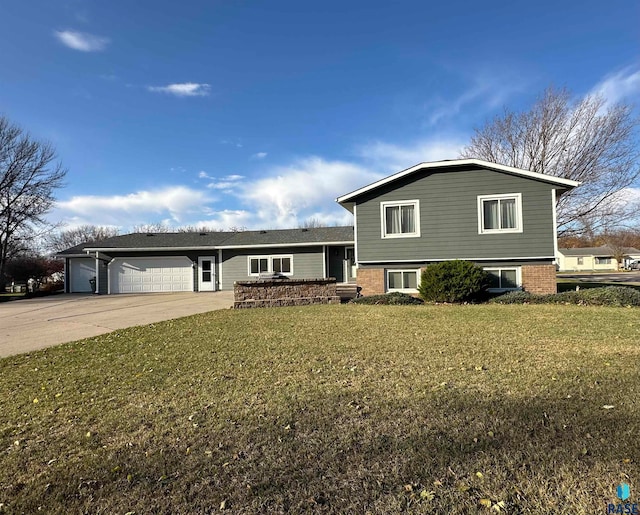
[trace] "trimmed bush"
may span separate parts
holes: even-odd
[[[640,291],[632,288],[617,286],[604,287],[584,289],[579,291],[568,291],[556,294],[542,295],[536,295],[524,292],[515,292],[507,293],[491,299],[490,303],[505,304],[572,304],[590,306],[640,306]]]
[[[423,301],[404,293],[398,292],[393,292],[393,293],[378,295],[365,296],[353,299],[349,302],[352,303],[370,305],[410,305],[423,304]]]
[[[489,286],[489,275],[480,267],[471,262],[459,260],[453,260],[430,265],[422,272],[420,284],[418,288],[421,297],[428,302],[446,302],[450,303],[471,302],[481,300]]]
[[[640,291],[632,288],[617,286],[608,286],[610,287],[585,289],[573,293],[577,293],[581,304],[592,305],[615,306],[640,306]]]
[[[489,300],[490,303],[505,304],[532,304],[539,303],[537,298],[542,296],[522,291],[513,291],[511,292],[505,293],[495,297]]]

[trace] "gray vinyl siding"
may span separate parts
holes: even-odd
[[[277,248],[237,249],[225,249],[223,253],[222,274],[222,290],[232,290],[234,281],[256,279],[248,275],[248,256],[262,256],[293,255],[293,278],[323,278],[323,262],[324,258],[322,246],[313,247]]]
[[[376,190],[357,200],[357,224],[358,262],[371,261],[380,262],[414,260],[419,261],[465,258],[489,259],[554,256],[554,238],[552,192],[553,186],[542,182],[505,173],[481,169],[441,172],[424,171]],[[522,193],[523,233],[478,234],[478,195]],[[381,238],[381,202],[409,200],[420,200],[420,237],[408,238]]]

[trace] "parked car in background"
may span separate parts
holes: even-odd
[[[632,260],[628,262],[627,267],[628,270],[640,270],[640,260]]]

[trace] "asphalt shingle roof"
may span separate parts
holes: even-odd
[[[295,229],[231,232],[208,232],[204,233],[192,232],[166,233],[134,233],[117,236],[98,242],[90,242],[77,245],[58,253],[61,256],[83,253],[85,249],[97,248],[102,249],[162,249],[174,247],[184,248],[238,247],[243,246],[262,245],[321,244],[333,242],[354,242],[353,225],[345,227],[326,227],[303,229]]]

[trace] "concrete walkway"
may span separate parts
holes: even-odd
[[[205,292],[201,293],[183,292],[181,293],[131,294],[100,296],[88,294],[68,294],[0,303],[0,357],[33,351],[58,344],[103,334],[114,330],[138,325],[142,325],[209,311],[228,308],[233,305],[233,292]]]

